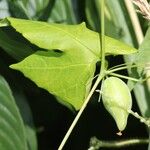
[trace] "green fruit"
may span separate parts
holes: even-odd
[[[104,106],[109,113],[111,114],[115,121],[119,130],[119,131],[123,131],[125,128],[127,124],[128,114],[129,116],[128,110],[131,110],[132,104],[132,100],[130,92],[128,86],[120,79],[116,77],[108,77],[102,84],[102,89],[101,87],[102,94],[102,98]]]

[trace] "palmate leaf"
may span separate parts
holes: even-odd
[[[31,55],[25,59],[21,62],[17,64],[12,65],[11,68],[22,71],[26,76],[35,82],[38,86],[43,88],[47,90],[51,93],[58,97],[61,102],[67,105],[70,104],[75,107],[76,110],[80,109],[81,106],[90,89],[91,81],[93,77],[95,70],[95,65],[97,61],[100,61],[100,51],[99,34],[86,28],[84,23],[77,25],[50,24],[42,22],[33,21],[25,20],[20,19],[8,18],[11,26],[16,29],[16,31],[20,33],[27,39],[32,43],[39,47],[39,51]],[[109,37],[105,37],[106,46],[105,46],[107,55],[111,54],[115,55],[122,54],[131,54],[137,51],[133,48],[128,46],[116,40]],[[52,51],[55,49],[59,50],[62,52]],[[42,49],[48,50],[43,52]]]
[[[27,144],[26,142],[23,122],[21,118],[20,114],[13,97],[10,89],[7,83],[1,75],[0,78],[0,149],[3,150],[27,150]]]

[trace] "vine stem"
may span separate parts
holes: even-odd
[[[140,120],[140,122],[141,122],[148,126],[149,128],[150,126],[150,119],[148,117],[147,119],[141,116],[136,112],[131,111],[133,110],[128,110],[128,114],[129,113],[135,117],[136,118]]]
[[[131,77],[129,77],[115,73],[108,73],[110,72],[106,73],[107,76],[107,74],[110,75],[115,76],[121,78],[129,80],[136,82],[142,83],[146,81],[150,78],[150,76],[146,77],[147,78],[141,79],[139,77],[139,79]]]
[[[142,81],[142,80],[130,77],[129,77],[122,75],[114,73],[107,73],[110,75],[121,78],[129,80],[136,82],[138,82]]]
[[[105,30],[104,23],[105,25],[104,18],[104,14],[105,0],[101,0],[101,34],[99,34],[100,40],[100,46],[101,50],[100,48],[101,63],[100,74],[97,79],[92,88],[89,94],[83,104],[81,108],[76,116],[67,132],[62,141],[58,149],[58,150],[62,150],[64,146],[72,132],[77,123],[81,116],[87,105],[90,100],[91,97],[95,91],[98,85],[105,75]]]
[[[131,65],[133,66],[128,67],[130,66],[125,66],[117,68],[116,68],[109,70],[109,73],[116,72],[117,71],[124,70],[128,68],[134,68],[138,66],[136,65]]]
[[[95,91],[98,85],[102,79],[103,77],[101,74],[97,79],[90,92],[88,96],[84,102],[80,110],[76,116],[70,127],[67,132],[58,149],[58,150],[62,150],[69,137],[73,130],[75,126],[83,112],[87,105],[91,97]]]
[[[104,12],[105,4],[105,0],[101,0],[101,34],[99,34],[99,36],[101,40],[100,44],[101,50],[101,56],[100,54],[101,58],[101,67],[100,70],[102,75],[104,70],[105,72],[105,23]]]

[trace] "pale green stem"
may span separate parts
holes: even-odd
[[[122,64],[115,66],[111,68],[109,68],[109,71],[114,72],[127,69],[130,68],[141,67],[145,67],[146,63],[144,63],[134,64],[134,65],[130,63],[126,63]]]
[[[107,73],[110,75],[114,76],[125,79],[135,81],[136,82],[140,82],[142,80],[134,78],[122,75],[114,73]]]
[[[103,75],[103,71],[105,70],[105,19],[104,14],[105,4],[105,0],[101,0],[101,34],[99,34],[101,41],[100,39],[101,43],[100,41],[101,51],[101,68],[100,69],[102,70],[100,70]]]
[[[123,78],[129,80],[131,80],[137,82],[142,83],[146,81],[150,78],[150,76],[147,77],[143,79],[138,79],[131,77],[126,76],[114,73],[110,73],[108,72],[107,74],[118,77]]]
[[[101,34],[99,34],[100,40],[101,55],[101,61],[100,72],[100,76],[105,76],[105,18],[104,14],[105,4],[105,0],[101,0],[101,19],[100,17],[101,21]],[[100,102],[101,96],[101,95],[100,93],[98,100],[98,102]]]
[[[69,137],[78,121],[81,116],[87,105],[90,100],[91,97],[95,91],[98,85],[104,76],[105,68],[105,45],[104,47],[105,43],[105,35],[104,20],[104,5],[105,7],[104,2],[106,0],[101,0],[101,70],[100,74],[97,79],[90,92],[88,96],[84,102],[81,108],[71,125],[62,141],[58,149],[58,150],[62,150]]]
[[[134,68],[138,66],[139,65],[133,65],[131,66],[125,66],[113,69],[109,70],[110,73],[118,71],[123,70],[130,68]],[[142,64],[141,66],[143,66]]]
[[[125,63],[117,65],[116,65],[108,69],[110,70],[114,69],[125,66],[130,66],[128,65],[132,66],[132,64],[130,63]]]
[[[92,137],[90,141],[90,148],[87,150],[97,150],[103,147],[104,148],[112,148],[110,149],[115,148],[120,148],[134,145],[147,144],[149,143],[149,139],[141,139],[135,138],[137,139],[132,139],[117,141],[102,141],[96,138],[97,137]]]
[[[96,81],[91,90],[88,96],[84,102],[80,110],[75,118],[66,134],[58,149],[58,150],[62,150],[69,137],[78,121],[83,112],[87,105],[91,97],[95,91],[97,87],[101,80],[102,80],[103,76],[99,76]]]
[[[128,110],[128,114],[129,113],[138,119],[143,123],[149,127],[150,127],[150,118],[145,118],[141,116],[136,112],[131,111],[133,110]]]

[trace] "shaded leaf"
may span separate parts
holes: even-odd
[[[31,18],[31,17],[24,5],[24,2],[19,0],[14,0],[16,1],[12,0],[7,0],[7,2],[10,14],[11,14],[11,16],[19,18],[23,18],[26,19]]]
[[[107,35],[109,36],[120,40],[122,37],[121,38],[122,30],[123,30],[120,24],[126,25],[120,21],[116,21],[117,19],[124,20],[121,18],[116,17],[116,14],[118,17],[118,13],[120,10],[118,6],[118,1],[116,0],[117,1],[110,0],[106,0],[105,4],[105,35]],[[101,6],[101,0],[96,0],[92,1],[90,0],[86,0],[85,3],[86,3],[85,8],[86,16],[88,25],[89,25],[91,29],[96,31],[100,31],[100,24],[101,10],[100,12]],[[115,8],[114,10],[113,4],[114,2]],[[119,15],[121,15],[120,12]]]
[[[0,3],[0,18],[4,18],[10,16],[10,13],[8,8],[7,1],[5,0],[1,0]]]
[[[36,130],[33,122],[32,113],[28,103],[27,104],[27,100],[21,89],[23,87],[18,86],[13,89],[12,88],[16,102],[23,120],[25,128],[25,134],[28,147],[28,150],[37,150],[37,142],[36,133],[35,129]]]
[[[85,13],[87,21],[87,25],[93,30],[95,31],[99,31],[100,23],[99,18],[99,14],[97,9],[96,8],[96,1],[86,0],[85,3]],[[106,18],[105,16],[105,20],[106,22]]]
[[[26,125],[25,128],[25,134],[27,139],[28,145],[28,150],[37,150],[38,149],[37,146],[37,138],[35,132],[36,134],[35,130],[36,129],[30,126]]]
[[[21,0],[23,1],[17,0],[7,0],[9,8],[10,13],[11,11],[11,16],[19,18],[30,19],[36,19],[36,17],[38,17],[46,7],[48,4],[48,0],[40,1],[42,0]]]
[[[18,77],[17,79],[15,75],[8,67],[8,63],[5,58],[3,54],[0,59],[0,74],[4,74],[2,75],[5,76],[11,85],[11,89],[13,93],[14,98],[20,113],[22,119],[24,123],[25,129],[24,128],[25,132],[26,140],[28,146],[28,150],[37,150],[37,146],[36,135],[35,127],[33,122],[32,113],[29,106],[28,102],[23,92],[23,85],[19,83],[18,82]]]
[[[0,75],[0,140],[0,149],[5,150],[27,150],[27,146],[25,138],[24,126],[20,114],[16,105],[13,97],[9,87],[5,80]]]
[[[110,36],[119,39],[124,42],[130,45],[137,46],[136,38],[133,29],[129,15],[127,9],[126,9],[124,1],[116,0],[117,1],[111,0],[106,0],[106,4],[108,13],[106,14],[107,18],[109,21],[107,23],[111,24],[106,26],[109,28],[111,28],[108,26],[114,26],[115,29],[111,30],[109,30],[108,36]],[[129,56],[130,58],[130,55]]]
[[[71,24],[77,23],[77,18],[75,14],[78,13],[76,12],[78,11],[74,12],[76,0],[55,0],[55,2],[50,14],[49,13],[48,22],[68,23]]]
[[[0,28],[0,47],[4,48],[2,49],[4,50],[12,57],[17,60],[21,61],[21,60],[34,52],[31,47],[24,42],[19,39],[14,39],[17,37],[15,32],[11,33],[14,35],[10,36],[10,34],[12,31],[8,29],[5,30],[5,28]]]
[[[135,35],[133,31],[129,16],[124,4],[124,1],[116,0],[106,0],[105,4],[105,34],[109,36],[117,39],[126,43],[130,45],[134,45],[135,41]],[[93,30],[99,31],[100,23],[99,19],[100,17],[100,6],[101,0],[93,0],[95,1],[86,0],[86,16],[88,20],[87,21],[90,26]]]
[[[149,81],[147,85],[145,82],[142,86],[142,84],[136,84],[135,90],[136,96],[137,101],[141,111],[142,115],[146,117],[150,117],[150,98],[149,100],[150,94],[150,88]],[[136,64],[140,64],[149,63],[150,61],[150,27],[147,31],[146,35],[142,44],[140,45],[139,52],[135,57],[135,59],[134,63]],[[136,75],[141,76],[142,72],[143,72],[143,68],[139,67],[137,67],[137,71],[135,72],[134,70],[133,74],[136,76]],[[149,72],[150,72],[148,65],[147,67],[147,71],[146,69],[147,74],[150,74]]]
[[[149,63],[150,61],[150,28],[149,28],[146,33],[144,40],[140,46],[139,49],[139,53],[137,53],[135,57],[137,57],[135,59],[135,63],[143,64],[141,63],[145,64],[143,63]],[[138,73],[140,74],[142,70],[143,69],[139,67],[138,69]]]

